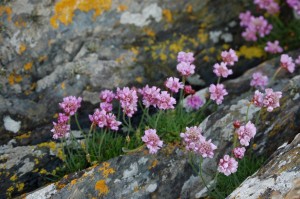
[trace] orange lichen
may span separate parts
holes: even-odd
[[[45,54],[44,56],[40,56],[38,60],[40,62],[45,62],[43,61],[47,60],[47,56]]]
[[[99,192],[98,194],[99,196],[108,194],[109,190],[108,186],[106,184],[105,180],[100,180],[96,182],[95,186],[95,190]]]
[[[149,28],[145,28],[144,30],[146,34],[150,37],[155,37],[155,32],[153,30]]]
[[[30,70],[31,70],[32,66],[33,66],[33,62],[29,62],[24,65],[24,69],[25,71]]]
[[[71,185],[75,185],[77,183],[77,179],[73,179],[70,183]]]
[[[64,91],[65,87],[65,83],[63,83],[65,82],[61,83],[61,89],[63,89]]]
[[[203,57],[203,61],[208,62],[209,61],[209,57],[207,55]]]
[[[163,14],[165,20],[169,23],[171,23],[173,20],[172,14],[170,10],[168,9],[163,9],[162,15]]]
[[[8,81],[10,85],[12,85],[16,83],[18,83],[22,81],[22,79],[21,75],[15,74],[14,72],[12,73],[8,76]]]
[[[110,168],[110,163],[105,162],[101,165],[103,166],[99,168],[99,171],[102,171],[102,175],[106,178],[111,174],[115,173],[115,170],[112,168]]]
[[[190,4],[188,4],[186,8],[186,12],[188,13],[192,13],[193,11],[193,6]]]
[[[155,159],[148,168],[149,169],[155,168],[157,166],[158,162],[158,161],[159,160]]]
[[[92,10],[94,10],[93,18],[96,19],[96,17],[100,15],[105,11],[109,10],[111,7],[112,1],[110,0],[62,0],[56,4],[54,8],[54,14],[55,15],[50,18],[50,23],[53,28],[58,28],[59,26],[58,22],[60,22],[67,26],[67,25],[71,24],[73,19],[75,10],[79,10],[84,12],[88,12]]]
[[[31,133],[30,131],[27,133],[25,133],[21,135],[17,136],[16,135],[16,139],[25,139],[30,137]]]
[[[15,22],[14,23],[15,26],[19,28],[26,27],[27,23],[25,22],[23,18],[18,16]]]
[[[120,4],[117,9],[119,13],[120,12],[123,12],[127,10],[128,8],[126,5]]]
[[[10,7],[6,6],[0,6],[0,16],[2,16],[5,12],[7,15],[7,17],[8,21],[12,21],[11,20],[12,9]]]
[[[21,43],[19,47],[18,54],[22,55],[21,54],[26,50],[26,45],[23,43]]]

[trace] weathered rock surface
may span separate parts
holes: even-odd
[[[247,178],[228,198],[236,199],[243,198],[255,199],[259,198],[272,199],[270,198],[285,199],[295,199],[299,198],[300,194],[299,190],[300,170],[300,134],[298,134],[293,141],[289,144],[285,143],[284,146],[280,147],[269,159],[270,161],[257,171],[253,176]]]
[[[48,194],[47,198],[63,198],[67,196],[71,196],[79,199],[96,197],[103,198],[191,198],[199,198],[204,196],[206,191],[202,183],[192,170],[186,158],[186,153],[182,151],[181,147],[172,147],[168,155],[169,147],[160,151],[157,155],[148,155],[144,151],[115,158],[92,169],[82,176],[69,182],[67,186],[61,189],[60,183],[50,185],[44,189],[31,194]],[[257,126],[257,133],[252,146],[254,153],[261,155],[270,156],[281,144],[291,142],[300,130],[300,99],[299,95],[300,87],[300,77],[298,68],[295,76],[291,78],[286,72],[280,73],[279,78],[274,83],[274,90],[283,92],[283,97],[280,103],[282,105],[271,113],[263,111],[261,115],[260,121]],[[209,116],[200,125],[203,129],[204,135],[211,139],[218,147],[214,158],[209,160],[206,158],[203,165],[205,177],[207,182],[211,181],[212,177],[216,170],[216,165],[219,159],[226,153],[230,153],[230,148],[232,145],[233,120],[240,119],[243,123],[246,119],[247,105],[252,96],[253,92],[249,92],[249,78],[253,72],[260,70],[265,70],[266,74],[271,76],[273,71],[278,67],[278,57],[260,65],[256,68],[249,71],[239,78],[235,80],[231,80],[226,82],[229,92],[239,88],[245,88],[242,93],[241,89],[239,95],[231,98],[214,113]],[[250,106],[248,118],[254,122],[258,114],[258,109]],[[152,169],[150,165],[154,164],[156,158],[158,161]],[[237,82],[241,82],[240,84],[233,86]],[[28,198],[33,197],[29,193]],[[105,173],[110,175],[104,176]],[[123,176],[130,176],[129,178]]]

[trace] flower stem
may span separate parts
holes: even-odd
[[[221,77],[218,77],[217,84],[219,84],[221,80]]]
[[[272,84],[278,74],[281,70],[281,67],[279,67],[276,71],[271,79],[270,83],[268,84],[271,85]]]
[[[200,157],[199,168],[199,175],[201,178],[203,183],[207,189],[210,194],[210,190],[207,184],[206,183],[202,173],[202,165],[203,159],[204,158]]]
[[[248,105],[246,115],[246,124],[248,122],[248,118],[249,110],[251,105],[251,101]]]
[[[160,118],[162,111],[163,110],[159,110],[158,114],[156,119],[154,128],[156,129],[157,127],[158,121]]]
[[[83,134],[83,131],[79,123],[77,113],[75,113],[75,121],[77,125],[77,126],[82,134]]]

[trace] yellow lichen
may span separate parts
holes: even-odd
[[[162,11],[165,20],[169,23],[172,23],[173,19],[171,11],[168,9],[163,9],[163,13]]]
[[[24,183],[18,183],[16,186],[18,192],[22,191],[24,187]]]
[[[54,14],[50,19],[50,23],[53,28],[57,28],[59,27],[59,23],[57,22],[60,22],[67,26],[68,25],[72,23],[73,18],[75,14],[73,13],[77,10],[79,10],[84,12],[88,12],[92,10],[94,10],[93,18],[95,19],[97,17],[103,13],[103,11],[107,11],[111,8],[112,0],[62,0],[57,3],[56,4],[54,8]]]
[[[137,48],[133,47],[131,49],[131,53],[132,51],[134,55],[138,55],[139,52]]]
[[[39,173],[42,174],[47,174],[48,173],[45,169],[41,169]]]
[[[39,164],[39,161],[36,157],[34,160],[35,164]]]
[[[119,13],[120,12],[123,12],[127,10],[128,8],[126,5],[120,4],[117,9]]]
[[[99,171],[102,171],[102,175],[106,178],[111,174],[115,173],[115,170],[112,168],[110,168],[110,163],[105,162],[101,165],[103,166],[99,168]]]
[[[156,158],[154,161],[152,161],[151,165],[147,168],[150,169],[151,169],[156,167],[158,163],[158,160]]]
[[[0,16],[2,16],[5,12],[7,15],[7,17],[8,21],[12,21],[11,20],[12,9],[10,7],[6,6],[0,6]]]
[[[237,50],[237,55],[239,56],[243,56],[247,59],[258,58],[260,58],[265,55],[265,53],[261,48],[254,46],[246,47],[248,46],[241,46],[239,50],[238,52]]]
[[[26,50],[26,45],[23,43],[22,42],[19,46],[18,54],[22,55],[21,54]]]
[[[207,42],[208,38],[208,34],[206,33],[205,33],[204,29],[200,28],[202,29],[199,29],[198,34],[199,35],[197,35],[199,40],[200,40],[201,43],[203,43]]]
[[[208,62],[209,61],[209,57],[207,55],[203,57],[203,61]]]
[[[14,187],[12,186],[10,186],[7,190],[7,192],[13,192],[14,191]]]
[[[64,90],[65,88],[65,82],[61,83],[61,89]]]
[[[34,62],[29,62],[24,65],[24,69],[25,71],[30,70],[31,70],[33,63]]]
[[[167,60],[167,55],[162,53],[160,55],[160,60],[165,61]]]
[[[17,175],[15,174],[9,179],[12,181],[16,181],[17,179]]]
[[[105,180],[100,180],[96,182],[95,186],[95,190],[99,192],[98,194],[99,196],[108,194],[109,190],[108,186],[106,184]]]
[[[146,34],[150,37],[155,37],[155,32],[150,28],[145,28],[144,30]]]
[[[17,138],[15,139],[20,139],[20,140],[29,138],[31,134],[30,130],[29,132],[15,137]]]
[[[143,77],[139,76],[140,77],[136,77],[135,80],[135,81],[139,83],[143,83]]]
[[[186,12],[188,13],[192,13],[193,11],[193,6],[190,4],[188,4],[186,8]]]

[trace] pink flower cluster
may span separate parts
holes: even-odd
[[[180,133],[180,136],[183,140],[186,146],[186,149],[194,152],[201,155],[204,158],[212,158],[214,154],[214,151],[217,147],[212,143],[211,142],[211,138],[210,140],[206,140],[204,136],[202,136],[202,129],[199,127],[195,126],[193,127],[186,127],[186,132],[184,133]]]
[[[294,64],[293,59],[286,54],[282,54],[280,60],[280,66],[285,69],[291,73],[293,73],[295,69],[295,62]]]
[[[118,99],[120,102],[121,108],[122,106],[123,111],[128,117],[132,117],[135,112],[137,111],[137,107],[138,99],[137,93],[135,89],[130,89],[127,87],[122,88],[124,89],[117,88],[116,99]]]
[[[251,139],[255,136],[256,132],[256,128],[254,124],[250,121],[246,124],[247,125],[242,126],[238,129],[237,130],[238,137],[240,141],[240,144],[244,146],[249,146],[249,143]]]
[[[233,153],[236,158],[241,159],[243,158],[246,151],[245,147],[237,147],[233,149]]]
[[[240,13],[239,17],[241,21],[240,24],[241,26],[246,28],[242,35],[247,41],[257,41],[257,34],[259,37],[263,37],[269,34],[273,28],[271,24],[269,24],[267,20],[262,16],[256,17],[252,16],[250,11],[248,11],[244,13]]]
[[[168,77],[165,83],[165,86],[169,89],[174,93],[178,93],[179,91],[179,89],[183,89],[184,86],[182,82],[180,82],[178,78],[174,77],[170,77],[169,79]]]
[[[236,172],[238,167],[238,162],[233,158],[228,155],[226,155],[221,159],[220,160],[218,166],[218,171],[226,175],[226,176],[230,176],[229,175]]]
[[[282,96],[282,92],[274,92],[273,89],[268,88],[266,89],[265,90],[265,94],[262,93],[257,90],[255,92],[253,99],[253,103],[258,107],[266,107],[268,112],[272,112],[275,108],[280,107],[280,102],[279,104],[280,99]]]
[[[193,53],[189,52],[190,53],[180,52],[179,52],[177,57],[177,61],[179,62],[177,65],[177,69],[182,76],[189,76],[195,73],[195,65],[194,65],[191,63],[195,60],[193,56]]]
[[[295,59],[295,63],[298,65],[300,65],[300,56],[299,54],[298,58]]]
[[[295,12],[299,15],[300,15],[300,1],[298,0],[287,0],[287,4],[292,8],[293,8]]]
[[[75,96],[70,96],[63,98],[63,102],[59,103],[59,106],[64,110],[65,114],[71,116],[75,114],[77,111],[79,107],[80,109],[82,98],[80,97],[76,98]]]
[[[162,147],[163,143],[158,136],[155,129],[147,129],[149,130],[145,130],[145,134],[142,138],[142,140],[146,145],[149,150],[150,154],[154,154]]]
[[[93,115],[89,115],[89,118],[93,125],[98,125],[98,127],[102,128],[106,127],[116,131],[119,129],[119,125],[122,123],[116,120],[116,116],[114,114],[106,112],[107,111],[103,110],[96,109]]]
[[[102,102],[101,101],[100,106],[101,110],[105,110],[106,112],[110,112],[114,109],[113,108],[112,102],[115,97],[115,95],[112,91],[108,90],[105,90],[100,93],[100,98]]]
[[[261,87],[259,88],[264,89],[268,84],[268,77],[264,75],[260,72],[255,72],[257,73],[253,73],[251,82],[250,83],[251,86],[258,88]]]
[[[222,50],[221,55],[223,62],[224,62],[229,65],[232,66],[235,64],[233,63],[238,61],[238,56],[237,56],[235,51],[232,49],[228,50],[230,51],[223,51]]]
[[[168,109],[172,109],[176,108],[173,106],[177,103],[176,102],[175,98],[171,97],[169,93],[166,91],[160,91],[160,89],[154,86],[153,87],[149,87],[147,84],[144,88],[140,89],[139,88],[139,93],[141,93],[143,97],[143,103],[147,108],[151,106],[157,107],[160,109],[166,110]]]
[[[70,125],[65,122],[57,122],[59,123],[53,122],[54,127],[53,128],[51,131],[53,134],[53,139],[56,139],[69,137],[70,127]]]
[[[222,104],[223,99],[224,101],[224,96],[227,95],[228,95],[228,93],[224,87],[224,85],[222,84],[215,84],[217,85],[211,84],[209,88],[210,95],[210,99],[216,102],[218,105]]]
[[[273,54],[279,53],[283,52],[283,51],[282,47],[280,47],[278,39],[277,41],[276,39],[273,43],[269,41],[268,40],[267,45],[264,49],[265,51],[270,53]]]
[[[202,106],[203,106],[204,103],[202,99],[201,99],[199,95],[193,94],[195,95],[189,95],[186,99],[186,103],[184,104],[186,109],[191,110],[197,110]]]
[[[265,9],[269,14],[273,15],[279,12],[280,8],[278,4],[278,3],[273,0],[254,0],[254,3],[258,5],[260,7],[258,8]]]
[[[214,67],[214,68],[213,72],[219,77],[227,78],[229,75],[233,74],[233,71],[230,69],[228,69],[225,62],[221,62],[221,64],[216,63],[213,67]]]

